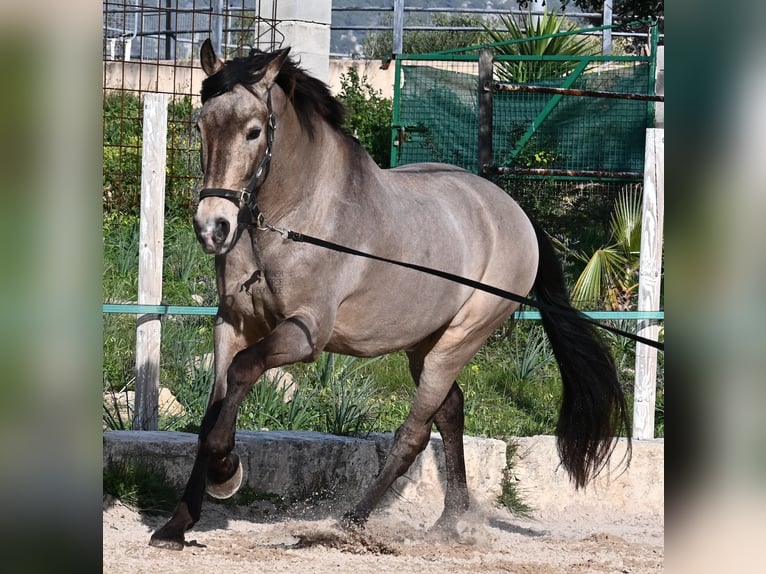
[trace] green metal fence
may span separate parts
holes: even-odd
[[[529,91],[502,91],[495,86],[493,97],[492,162],[495,167],[522,171],[534,170],[538,176],[570,179],[580,177],[640,180],[643,167],[645,130],[653,124],[653,103],[635,99],[554,94]],[[481,49],[498,49],[517,40],[436,53],[397,56],[395,71],[392,166],[425,161],[436,161],[450,163],[480,173],[478,139],[480,103],[479,61]],[[588,93],[600,91],[616,94],[652,94],[654,89],[654,50],[647,56],[534,56],[495,54],[493,65],[495,82],[519,76],[533,77],[534,88],[563,88]]]
[[[614,199],[624,190],[642,190],[646,129],[654,125],[655,82],[657,28],[653,25],[648,55],[601,56],[511,55],[508,46],[526,41],[520,39],[439,52],[396,56],[392,132],[392,166],[428,161],[450,163],[494,180],[509,193],[558,240],[573,252],[594,244],[594,228],[607,228]],[[593,28],[527,39],[531,41],[560,36],[592,33]]]

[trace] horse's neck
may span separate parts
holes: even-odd
[[[339,189],[338,182],[357,166],[348,165],[347,155],[343,143],[343,136],[327,124],[321,123],[315,126],[314,137],[310,138],[301,128],[293,114],[287,121],[280,122],[274,148],[271,172],[259,196],[259,204],[267,220],[271,218],[276,226],[280,220],[292,216],[304,218],[313,214],[321,214],[332,204]]]

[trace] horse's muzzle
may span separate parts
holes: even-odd
[[[210,254],[214,254],[219,252],[229,236],[230,230],[230,224],[225,218],[217,218],[201,225],[195,216],[194,221],[194,228],[198,239],[204,251]]]

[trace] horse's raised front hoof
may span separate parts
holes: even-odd
[[[149,541],[149,545],[160,548],[181,551],[185,546],[185,542],[183,532],[178,533],[174,528],[168,528],[170,525],[166,525],[154,533]]]
[[[209,473],[207,479],[206,490],[209,495],[217,499],[226,499],[232,496],[238,491],[242,484],[244,476],[243,466],[237,454],[230,453],[227,458],[226,465],[234,468],[233,474],[222,480],[216,480],[218,476],[213,476]]]

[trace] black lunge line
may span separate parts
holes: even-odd
[[[664,352],[664,344],[608,325],[603,324],[574,309],[567,309],[553,306],[486,284],[447,272],[415,264],[395,260],[361,251],[308,235],[289,230],[281,229],[267,225],[260,228],[280,232],[285,237],[295,242],[301,242],[348,254],[367,258],[407,268],[439,277],[535,308],[558,314],[576,314],[580,319],[596,326],[632,340],[655,348]]]

